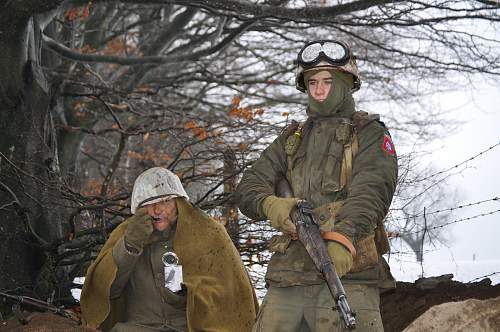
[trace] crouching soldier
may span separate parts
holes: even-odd
[[[81,297],[83,324],[107,331],[251,331],[258,307],[253,288],[239,255],[223,226],[212,219],[188,201],[188,197],[178,177],[167,169],[156,167],[144,171],[135,181],[131,203],[132,216],[115,229],[88,270]]]

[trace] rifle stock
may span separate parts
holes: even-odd
[[[25,296],[11,295],[0,291],[0,298],[3,298],[17,305],[25,305],[29,307],[38,311],[46,312],[46,311],[63,316],[64,317],[76,320],[75,317],[61,307],[58,307],[52,304],[31,297]]]
[[[325,242],[321,236],[319,228],[314,218],[313,212],[313,208],[309,202],[305,201],[300,201],[290,214],[291,221],[297,226],[298,237],[313,261],[316,267],[323,275],[336,304],[336,307],[345,326],[349,329],[355,329],[356,325],[355,314],[348,304],[347,298],[342,284],[334,266],[329,256]],[[293,192],[291,187],[286,178],[282,178],[276,185],[276,192],[279,197],[293,197]]]

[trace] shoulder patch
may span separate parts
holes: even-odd
[[[383,140],[382,148],[384,151],[390,155],[395,156],[395,148],[391,138],[388,134],[385,134]]]

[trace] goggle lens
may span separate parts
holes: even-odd
[[[322,49],[322,48],[321,44],[317,43],[310,45],[304,49],[301,55],[302,59],[302,61],[307,62],[311,62],[315,60],[318,56]]]
[[[336,43],[327,42],[323,44],[322,49],[324,54],[332,60],[337,61],[338,61],[346,57],[346,50],[341,45]]]

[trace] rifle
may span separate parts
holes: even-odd
[[[46,312],[47,311],[60,315],[66,318],[69,318],[75,320],[75,317],[68,312],[62,307],[58,307],[54,305],[47,302],[30,297],[26,296],[22,296],[12,295],[2,292],[0,292],[0,297],[4,298],[4,301],[8,300],[14,303],[13,306],[13,312],[19,311],[21,305],[25,305],[30,307],[38,311]]]
[[[356,328],[355,312],[350,307],[342,284],[334,266],[329,256],[325,242],[321,236],[319,228],[313,214],[313,206],[308,202],[302,199],[291,212],[290,217],[297,228],[298,238],[305,248],[317,268],[323,275],[336,304],[340,316],[346,327],[351,330]],[[293,197],[292,188],[284,176],[277,184],[276,189],[277,194],[281,197]]]

